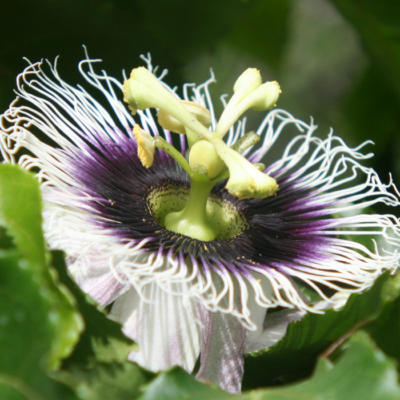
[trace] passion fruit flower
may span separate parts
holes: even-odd
[[[245,71],[236,82],[233,95],[217,123],[208,88],[215,76],[200,86],[184,84],[182,98],[162,81],[164,72],[157,78],[149,57],[144,59],[148,68],[136,68],[123,85],[105,73],[97,74],[92,67],[98,60],[84,59],[79,68],[91,91],[96,90],[95,98],[84,88],[70,86],[59,77],[55,65],[48,64],[52,77],[45,74],[43,63],[30,64],[18,78],[18,97],[1,117],[1,151],[5,162],[14,163],[37,172],[44,200],[44,232],[50,248],[65,250],[69,270],[82,289],[104,306],[114,302],[111,313],[123,323],[125,333],[138,342],[140,351],[130,353],[130,359],[154,371],[178,364],[191,373],[200,354],[199,380],[213,381],[229,392],[240,392],[244,354],[267,347],[283,336],[288,322],[308,312],[317,312],[336,301],[328,298],[324,286],[344,294],[366,290],[384,270],[395,270],[399,263],[399,221],[392,215],[361,215],[361,210],[380,203],[390,206],[399,206],[398,193],[392,182],[385,186],[375,172],[359,163],[373,155],[361,153],[364,145],[352,149],[331,133],[324,139],[314,136],[316,125],[298,120],[285,111],[277,109],[269,112],[256,132],[245,133],[245,119],[238,120],[247,109],[265,110],[274,106],[280,92],[277,82],[262,83],[259,71],[252,69]],[[298,288],[300,282],[318,293],[323,302],[313,306]],[[266,310],[278,306],[293,309],[272,318],[277,323],[267,323]],[[357,235],[372,236],[373,250],[351,239]],[[280,139],[288,143],[280,158],[271,147]],[[282,130],[299,131],[290,141]],[[150,108],[158,109],[158,128]],[[122,91],[130,110],[122,102]]]

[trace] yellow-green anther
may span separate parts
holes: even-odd
[[[193,145],[190,151],[189,156],[189,163],[193,170],[196,166],[200,165],[204,166],[208,171],[209,178],[212,179],[219,175],[222,171],[225,166],[224,162],[221,159],[218,155],[213,144],[206,140],[200,140]]]
[[[235,94],[232,97],[230,102],[234,103],[236,105],[245,97],[259,87],[262,83],[262,78],[260,72],[255,68],[249,68],[242,73],[236,81],[233,89]]]
[[[166,109],[170,112],[185,112],[186,110],[180,105],[179,101],[160,84],[158,90],[146,86],[140,82],[130,79],[124,82],[123,87],[124,101],[129,104],[131,110],[137,110],[138,109],[143,110],[147,108],[159,108]]]
[[[226,186],[229,193],[240,199],[257,198],[263,198],[271,196],[275,194],[279,188],[276,180],[260,171],[240,154],[226,145],[222,139],[215,138],[212,142],[216,149],[217,153],[225,163],[229,170],[230,176]]]
[[[140,160],[144,167],[150,168],[153,163],[154,159],[154,154],[155,150],[154,139],[149,133],[145,131],[136,123],[134,126],[133,132],[135,136],[137,143],[137,150],[138,156]]]
[[[236,94],[233,97],[223,112],[215,130],[215,134],[219,137],[222,138],[240,117],[243,113],[249,109],[254,109],[260,111],[265,111],[275,106],[281,92],[279,85],[276,81],[271,82],[267,82],[258,87],[250,93],[243,97],[241,101],[237,102],[232,100]]]
[[[282,92],[279,85],[277,81],[271,81],[263,84],[259,87],[253,92],[244,99],[242,107],[246,106],[245,110],[251,108],[258,111],[263,111],[268,110],[276,106],[276,103],[279,97]]]
[[[211,124],[211,119],[209,110],[202,106],[196,103],[189,101],[183,100],[179,100],[182,105],[192,114],[196,117],[196,118],[204,127],[209,128]],[[186,132],[184,125],[179,121],[171,115],[165,111],[160,109],[157,114],[158,122],[163,128],[175,133],[185,134]]]
[[[168,92],[157,77],[145,67],[139,67],[135,68],[131,71],[130,80],[134,80],[139,82],[151,89],[158,91],[161,86],[165,91],[167,91]]]
[[[129,108],[133,111],[137,109],[143,110],[147,108],[157,108],[169,114],[180,122],[183,126],[187,127],[205,138],[211,138],[211,132],[200,123],[171,92],[169,92],[153,74],[144,67],[133,69],[130,78],[124,82],[123,87],[124,101],[129,104]]]
[[[231,148],[241,154],[244,151],[248,148],[258,143],[260,139],[260,136],[256,133],[257,132],[251,131],[247,133],[231,146]]]
[[[154,139],[154,145],[168,154],[177,161],[180,166],[186,171],[190,178],[193,174],[193,172],[189,164],[183,155],[173,146],[160,136],[156,136]]]

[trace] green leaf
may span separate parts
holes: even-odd
[[[397,381],[398,377],[394,361],[386,357],[375,345],[365,332],[358,332],[343,346],[348,348],[335,365],[328,360],[320,358],[312,378],[302,383],[282,388],[262,390],[255,394],[244,395],[238,398],[242,400],[276,400],[294,400],[299,399],[316,400],[320,399],[341,400],[352,400],[356,399],[371,400],[381,399],[390,400],[400,399],[400,389]]]
[[[5,227],[4,229],[1,225],[0,227],[0,249],[10,249],[15,247],[12,237],[9,236],[6,232]]]
[[[101,400],[108,398],[119,400],[128,400],[137,395],[141,384],[148,381],[154,375],[125,360],[127,355],[136,345],[122,334],[121,325],[107,318],[105,311],[99,308],[89,297],[85,295],[69,277],[61,252],[52,252],[55,269],[45,263],[51,256],[45,252],[42,229],[40,190],[37,181],[32,174],[15,166],[1,165],[0,170],[0,223],[3,227],[0,238],[4,249],[0,254],[0,348],[8,350],[0,352],[0,398],[14,399],[51,400],[75,399],[75,392],[84,400]],[[60,371],[56,370],[62,358],[69,355]],[[81,314],[86,322],[83,327]]]
[[[152,378],[153,374],[148,373],[137,365],[128,361],[122,362],[101,363],[93,361],[85,366],[80,367],[72,366],[68,371],[64,370],[56,374],[56,378],[68,385],[84,400],[103,400],[107,399],[118,400],[131,400],[139,395],[142,385]]]
[[[108,317],[105,310],[99,306],[77,286],[68,275],[62,252],[53,251],[53,262],[59,273],[60,279],[65,286],[73,293],[77,301],[78,308],[85,321],[85,328],[75,349],[71,356],[64,361],[61,372],[56,376],[62,381],[69,385],[86,400],[101,400],[105,399],[128,400],[138,395],[140,386],[153,378],[154,374],[148,372],[134,363],[127,361],[127,357],[130,351],[137,349],[137,345],[122,333],[121,325]]]
[[[0,223],[6,230],[8,235],[14,239],[16,245],[28,263],[39,268],[45,264],[45,252],[43,235],[42,231],[41,202],[41,197],[38,183],[31,173],[9,164],[0,165]]]
[[[66,312],[62,308],[56,311],[52,299],[55,297],[51,285],[42,286],[43,280],[29,268],[30,266],[17,250],[0,250],[0,392],[0,399],[41,399],[52,400],[75,399],[71,391],[63,385],[50,379],[44,371],[48,371],[48,354],[54,341],[56,333],[55,325],[60,317],[59,312]],[[64,305],[57,302],[59,308]]]
[[[198,382],[190,375],[179,368],[172,369],[161,374],[147,386],[146,391],[138,400],[183,400],[187,399],[196,400],[202,399],[213,400],[231,399],[244,400],[318,400],[322,399],[337,400],[352,400],[356,399],[371,400],[381,399],[390,400],[398,399],[400,395],[400,389],[397,382],[397,374],[394,361],[386,357],[375,345],[365,332],[358,332],[344,345],[346,349],[335,365],[327,359],[320,358],[313,376],[308,381],[279,388],[255,390],[239,395],[231,395],[220,390],[206,386]]]
[[[373,287],[365,293],[352,295],[343,309],[339,311],[328,310],[322,315],[309,313],[299,321],[289,324],[287,332],[283,339],[262,355],[255,357],[248,356],[245,360],[245,372],[243,386],[250,388],[274,384],[281,382],[290,382],[309,375],[315,363],[317,356],[329,347],[332,343],[352,329],[362,325],[377,318],[382,311],[384,306],[399,296],[400,275],[393,277],[386,273],[378,279]]]
[[[60,251],[53,251],[52,254],[54,267],[58,272],[61,282],[73,294],[76,301],[78,310],[85,320],[85,326],[79,341],[70,357],[64,363],[64,367],[70,365],[83,365],[93,360],[104,362],[120,361],[125,360],[128,353],[132,350],[138,349],[136,344],[122,333],[121,324],[109,318],[106,311],[80,289],[76,283],[71,278],[67,272],[63,253]]]
[[[179,367],[175,367],[162,373],[148,385],[145,388],[145,393],[137,400],[172,400],[195,399],[206,399],[210,400],[217,399],[226,399],[237,398],[229,394],[216,387],[209,387],[199,382],[192,376]]]
[[[1,234],[6,238],[11,237],[13,243],[7,242],[4,250],[0,251],[0,398],[13,399],[25,398],[32,399],[76,399],[73,393],[65,386],[49,378],[46,373],[59,365],[61,359],[69,354],[80,333],[82,322],[74,307],[74,300],[65,288],[57,282],[56,274],[45,264],[48,257],[45,252],[42,231],[40,192],[38,182],[32,174],[13,165],[0,165],[0,224],[5,228],[7,235]]]
[[[343,14],[346,17],[351,21],[360,34],[366,46],[376,63],[380,68],[384,78],[397,94],[400,100],[400,27],[399,23],[400,7],[400,2],[393,0],[365,0],[361,2],[356,0],[331,0]],[[376,98],[376,103],[380,100]]]
[[[395,358],[400,364],[400,345],[399,347],[400,339],[400,298],[397,298],[395,301],[387,305],[378,319],[374,321],[365,328],[371,335],[381,349],[388,355]]]

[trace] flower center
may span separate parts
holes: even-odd
[[[214,239],[219,240],[227,240],[232,238],[248,229],[248,225],[247,220],[235,203],[228,198],[222,199],[220,195],[212,192],[210,195],[207,194],[205,209],[205,216],[217,233]],[[193,205],[188,207],[190,197],[193,187],[183,186],[180,182],[175,185],[169,184],[150,190],[147,196],[146,201],[149,212],[155,219],[160,226],[166,227],[165,219],[171,219],[171,215],[181,214],[183,210],[188,209]],[[181,219],[177,218],[178,222]],[[195,212],[197,212],[197,206]],[[185,235],[192,237],[191,235]]]
[[[151,72],[144,68],[137,68],[132,71],[130,78],[123,84],[124,100],[134,114],[137,109],[158,108],[158,122],[163,128],[173,132],[186,134],[189,147],[189,161],[176,149],[159,136],[154,137],[136,125],[133,132],[137,140],[139,158],[145,168],[151,168],[156,147],[172,156],[190,177],[190,191],[182,208],[166,212],[167,206],[156,206],[157,201],[150,207],[156,217],[166,229],[203,241],[211,241],[225,235],[227,231],[237,232],[219,212],[210,212],[209,195],[217,182],[228,179],[225,187],[230,194],[240,199],[263,198],[274,195],[278,189],[276,181],[261,171],[261,165],[254,165],[241,155],[244,150],[258,141],[260,137],[251,132],[230,148],[222,139],[244,112],[250,108],[258,110],[266,110],[272,108],[279,97],[280,89],[276,82],[269,82],[262,84],[261,75],[257,69],[248,69],[237,80],[234,87],[234,93],[221,116],[213,132],[208,129],[211,125],[211,119],[209,111],[201,105],[187,101],[181,101],[163,85]],[[243,224],[239,224],[239,230],[243,228]]]

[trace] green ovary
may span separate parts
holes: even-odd
[[[147,197],[149,210],[159,224],[167,229],[202,241],[221,240],[226,240],[235,236],[248,228],[246,220],[233,203],[227,201],[223,201],[218,197],[214,195],[209,195],[210,187],[204,187],[204,183],[192,183],[191,188],[183,186],[178,187],[174,185],[166,186],[153,189]]]

